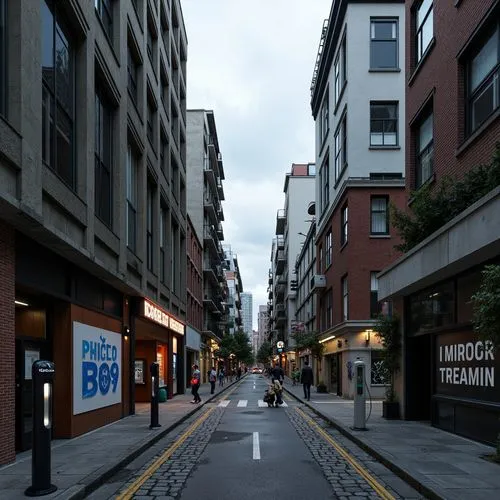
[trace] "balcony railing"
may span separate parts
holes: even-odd
[[[286,223],[286,210],[284,209],[280,209],[277,211],[276,228],[276,235],[283,235],[285,231]]]

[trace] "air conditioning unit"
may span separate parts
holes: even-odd
[[[314,275],[311,280],[311,290],[326,288],[326,276],[324,275]]]

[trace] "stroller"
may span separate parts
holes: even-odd
[[[263,401],[267,403],[268,407],[279,407],[279,405],[283,404],[282,395],[282,387],[279,381],[275,380],[273,384],[270,384],[264,395]]]

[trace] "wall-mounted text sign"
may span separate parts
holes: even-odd
[[[184,335],[185,325],[181,322],[174,318],[174,317],[157,305],[146,299],[144,299],[143,302],[142,312],[144,317],[159,324],[164,327],[169,328],[175,332]]]

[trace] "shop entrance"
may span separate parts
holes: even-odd
[[[431,398],[432,394],[431,377],[431,363],[432,351],[431,334],[407,338],[406,355],[406,365],[407,369],[406,374],[406,419],[415,420],[430,420],[431,416]]]

